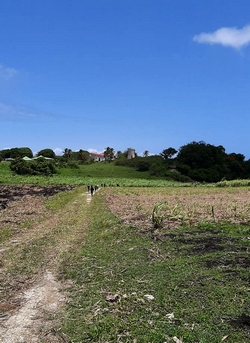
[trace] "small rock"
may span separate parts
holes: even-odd
[[[113,294],[115,295],[109,295],[106,297],[106,301],[111,302],[115,302],[119,300],[119,295],[117,294]]]
[[[184,342],[180,339],[179,339],[175,336],[174,335],[173,339],[175,343],[182,343]]]
[[[172,321],[174,318],[174,314],[173,313],[170,313],[166,314],[166,317],[170,320]]]

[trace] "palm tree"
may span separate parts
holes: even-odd
[[[70,159],[72,154],[72,150],[67,148],[65,148],[63,152],[63,157],[65,157],[68,161]]]
[[[113,148],[107,147],[105,151],[104,150],[104,154],[105,160],[109,161],[109,162],[114,159],[115,152]]]
[[[81,162],[84,162],[88,161],[89,157],[89,152],[87,151],[83,151],[85,150],[80,149],[78,153],[78,157]]]

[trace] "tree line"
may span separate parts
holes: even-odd
[[[128,159],[128,150],[115,152],[114,148],[107,147],[104,152],[104,157],[106,162],[111,162],[121,166],[128,166],[142,172],[147,172],[153,177],[158,177],[180,181],[217,182],[222,180],[245,179],[250,178],[250,160],[245,161],[245,155],[238,153],[232,153],[228,154],[223,146],[216,146],[208,144],[203,141],[197,142],[195,141],[182,146],[177,150],[171,147],[165,149],[157,155],[150,155],[146,149],[141,157],[136,154],[134,159]],[[54,162],[41,159],[34,161],[33,164],[25,164],[22,159],[25,156],[32,158],[33,154],[31,149],[26,146],[21,148],[15,148],[0,150],[0,160],[15,159],[12,163],[12,170],[16,172],[21,169],[23,174],[27,173],[40,174],[46,173],[49,174],[56,172],[55,165],[58,167],[73,167],[80,163],[84,164],[89,163],[93,163],[94,161],[89,152],[85,150],[73,151],[68,148],[64,149],[62,156],[56,156],[52,149],[42,149],[35,156],[42,156],[46,158],[52,158]]]

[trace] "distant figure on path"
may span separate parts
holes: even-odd
[[[93,196],[94,192],[94,188],[92,184],[90,189],[91,193],[91,196]]]
[[[87,188],[88,188],[88,192],[90,192],[91,187],[88,183]]]

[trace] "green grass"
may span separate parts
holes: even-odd
[[[90,184],[97,185],[105,184],[108,186],[116,186],[118,183],[120,186],[135,187],[160,187],[184,185],[184,184],[159,178],[151,178],[148,172],[139,172],[130,167],[117,166],[112,163],[96,163],[88,165],[79,165],[79,168],[62,168],[58,170],[58,174],[49,177],[41,176],[27,176],[15,175],[10,171],[8,162],[0,162],[0,184],[5,185],[20,185],[25,184],[48,185],[74,185],[78,186]],[[185,184],[186,186],[190,186],[192,184]]]
[[[1,229],[0,232],[0,243],[2,243],[7,240],[11,237],[12,237],[13,233],[13,229],[9,228],[3,228],[5,229]]]
[[[134,168],[123,166],[118,166],[113,163],[99,162],[95,163],[84,165],[79,164],[79,168],[75,169],[65,168],[67,169],[58,169],[61,175],[75,176],[75,175],[83,177],[92,177],[96,178],[100,177],[109,178],[131,178],[135,179],[138,178],[142,178],[151,179],[151,178],[148,172],[137,172]]]
[[[195,228],[180,228],[171,232],[162,240],[152,240],[149,234],[142,233],[134,227],[125,226],[111,213],[106,209],[100,192],[93,199],[91,206],[91,221],[81,246],[77,251],[67,252],[61,264],[61,277],[73,281],[68,290],[69,300],[62,325],[63,330],[71,342],[77,343],[86,342],[124,342],[151,343],[174,342],[174,336],[186,343],[219,343],[224,339],[228,343],[243,342],[250,342],[250,327],[241,322],[242,316],[250,316],[250,300],[248,267],[249,261],[248,253],[250,246],[250,228],[226,224],[203,224]],[[152,300],[147,299],[147,295],[154,296]]]

